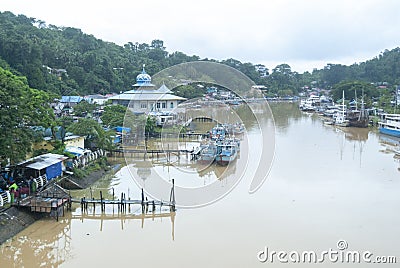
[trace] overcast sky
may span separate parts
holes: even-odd
[[[400,45],[400,0],[250,0],[242,1],[222,0],[182,1],[175,0],[87,1],[83,0],[53,1],[0,0],[0,10],[21,14],[43,20],[48,24],[80,28],[84,32],[101,39],[122,45],[128,42],[150,43],[154,39],[162,39],[169,52],[181,51],[189,55],[195,54],[203,58],[213,58],[218,60],[234,58],[244,62],[261,63],[266,65],[270,70],[280,63],[288,63],[294,71],[301,72],[315,68],[322,68],[328,63],[339,63],[347,65],[372,58],[386,49],[392,49]]]

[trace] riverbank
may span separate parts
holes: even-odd
[[[39,214],[35,214],[25,209],[19,209],[15,207],[11,207],[0,212],[0,245],[9,239],[13,237],[40,218],[43,218],[43,215]]]
[[[84,170],[80,169],[75,169],[74,174],[66,176],[61,179],[59,183],[60,186],[68,190],[84,189],[89,187],[107,174],[116,172],[122,164],[118,162],[114,163],[109,162],[108,159],[103,158],[87,166]]]
[[[20,232],[32,224],[37,220],[45,217],[45,215],[38,213],[33,213],[29,210],[25,208],[19,208],[11,206],[11,207],[0,210],[0,245],[15,236]],[[71,176],[65,177],[74,182],[83,188],[88,188],[100,179],[106,175],[115,172],[120,168],[121,164],[115,164],[115,165],[91,171],[90,173],[85,174],[85,176],[81,178]]]

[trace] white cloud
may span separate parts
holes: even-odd
[[[295,71],[312,70],[313,67],[323,67],[326,63],[335,61],[339,63],[349,64],[373,57],[386,48],[390,49],[398,46],[399,39],[400,17],[397,13],[400,9],[400,2],[396,0],[302,0],[251,0],[240,2],[223,0],[185,1],[169,0],[171,1],[158,0],[137,2],[116,0],[109,3],[71,0],[64,6],[62,2],[46,1],[30,1],[14,0],[2,3],[2,11],[8,10],[44,20],[50,24],[75,27],[104,40],[115,42],[121,45],[128,42],[149,42],[154,39],[163,39],[169,51],[180,51],[205,57],[218,59],[235,58],[244,62],[263,63],[289,63]]]

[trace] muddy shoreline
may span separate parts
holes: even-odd
[[[12,206],[4,209],[0,209],[0,245],[15,236],[20,232],[36,221],[36,220],[41,219],[48,216],[38,213],[32,213],[29,209],[23,208],[17,208],[16,206]],[[92,172],[86,176],[82,178],[69,177],[68,179],[74,182],[78,185],[83,188],[89,187],[97,181],[107,174],[115,172],[119,167],[119,165],[116,165],[111,168],[97,170]]]

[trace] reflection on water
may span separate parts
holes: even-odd
[[[78,207],[58,223],[52,220],[40,221],[31,226],[1,247],[0,267],[111,267],[115,266],[172,267],[284,267],[278,263],[259,263],[256,254],[266,247],[276,251],[313,250],[320,252],[335,247],[338,239],[346,239],[350,250],[368,250],[376,256],[400,256],[398,205],[400,201],[400,181],[397,158],[398,140],[390,140],[369,129],[336,128],[324,125],[319,117],[299,112],[295,104],[275,103],[270,106],[275,114],[276,134],[276,149],[274,164],[266,182],[256,193],[250,195],[247,191],[257,164],[250,162],[241,182],[225,197],[212,205],[196,209],[178,209],[176,214],[163,217],[141,216],[139,212],[124,218],[108,209],[107,216],[102,216],[91,210],[84,216]],[[168,173],[172,179],[177,177],[169,164],[155,159],[139,160],[130,167],[124,167],[114,176],[102,179],[92,187],[93,195],[101,189],[111,198],[125,191],[131,199],[139,199],[141,192],[130,176],[132,172],[144,179],[146,186],[151,183],[154,173],[162,174],[168,184]],[[172,159],[176,169],[180,168],[188,172],[179,178],[181,183],[206,185],[213,180],[221,183],[220,187],[226,187],[234,173],[243,172],[239,164],[225,170],[214,167],[197,167],[185,158]],[[250,121],[245,125],[248,130],[249,152],[260,149],[252,140],[257,140],[258,131],[252,127],[255,123],[245,108],[237,107]],[[324,263],[319,267],[354,267],[354,264],[336,263]],[[91,194],[89,189],[72,194],[87,197]],[[296,263],[296,267],[310,267],[309,264]],[[368,267],[382,267],[370,263]],[[268,123],[270,119],[266,117],[264,122]],[[184,181],[185,175],[189,181]]]
[[[400,138],[384,135],[380,135],[380,144],[382,145],[382,149],[379,151],[386,154],[393,155],[393,159],[397,164],[398,162],[398,171],[400,171]]]
[[[6,242],[0,249],[1,254],[0,261],[1,267],[57,267],[71,257],[71,220],[68,215],[58,222],[42,220],[35,223],[24,230],[15,238]]]
[[[78,220],[83,223],[85,221],[91,221],[95,220],[99,222],[99,231],[103,231],[104,227],[108,221],[116,221],[120,223],[121,230],[124,230],[124,226],[130,223],[130,221],[137,220],[141,222],[141,228],[143,229],[145,226],[145,221],[150,220],[154,221],[154,220],[163,218],[167,219],[169,218],[171,222],[171,236],[174,241],[174,228],[176,212],[172,212],[168,209],[163,208],[159,206],[159,209],[152,210],[147,207],[145,213],[140,212],[141,208],[136,208],[136,212],[133,207],[131,212],[130,206],[126,213],[121,213],[117,212],[115,207],[113,206],[111,210],[104,213],[96,213],[95,209],[91,208],[86,212],[82,213],[82,211],[76,211],[71,217],[72,220]],[[97,209],[100,210],[100,208]]]
[[[385,149],[381,151],[384,152],[397,154],[400,154],[400,138],[384,135],[380,135],[380,142],[381,144]]]

